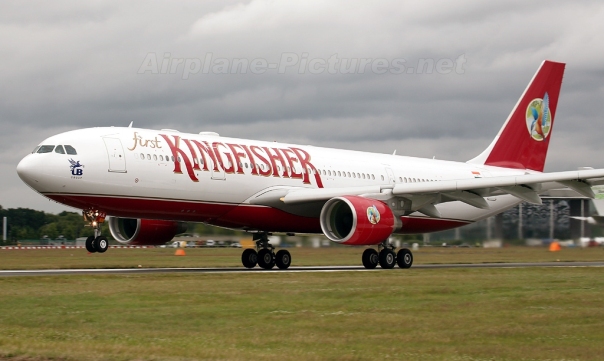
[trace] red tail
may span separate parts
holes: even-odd
[[[469,163],[480,164],[502,167],[543,171],[552,130],[564,71],[565,64],[545,60],[542,64],[521,97],[496,137],[488,148],[477,157],[469,161]]]

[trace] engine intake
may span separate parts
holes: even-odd
[[[111,217],[108,222],[110,231],[114,239],[123,244],[132,245],[161,245],[166,243],[173,239],[176,234],[182,233],[186,232],[186,223],[182,222],[125,218]]]
[[[395,216],[389,207],[384,202],[357,196],[345,196],[333,198],[326,202],[321,211],[320,220],[321,227],[325,235],[333,242],[350,245],[375,245],[387,239],[395,230],[397,224]]]

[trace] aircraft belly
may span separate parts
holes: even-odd
[[[282,210],[266,206],[250,205],[242,204],[232,209],[227,213],[217,219],[209,221],[208,223],[218,226],[230,228],[265,231],[269,232],[300,233],[322,233],[320,222],[318,217],[306,217],[288,213]]]

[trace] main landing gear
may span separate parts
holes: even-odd
[[[85,221],[89,222],[91,227],[93,227],[94,231],[94,236],[90,236],[86,239],[85,246],[88,252],[93,253],[97,252],[100,253],[104,253],[108,248],[108,242],[107,238],[101,235],[101,225],[104,221],[106,217],[106,213],[96,210],[89,209],[83,211],[83,216]]]
[[[269,242],[267,233],[255,233],[253,239],[256,243],[256,249],[247,249],[242,252],[242,263],[244,267],[252,269],[257,265],[264,269],[272,269],[275,265],[280,269],[288,269],[291,263],[291,254],[286,250],[279,250],[275,255],[274,248]]]
[[[406,269],[411,267],[413,262],[413,256],[410,250],[405,248],[401,249],[395,254],[395,247],[386,240],[379,244],[378,247],[379,252],[372,248],[367,249],[363,252],[362,261],[365,268],[370,269],[376,268],[378,264],[384,269],[393,269],[396,263],[401,268]]]

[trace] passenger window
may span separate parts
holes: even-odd
[[[155,161],[157,161],[157,155],[153,155],[154,162]]]
[[[71,155],[77,155],[77,150],[76,152],[75,148],[70,145],[66,145],[64,146],[65,148],[66,154]]]
[[[65,154],[65,152],[62,145],[57,145],[55,149],[55,153],[61,154]]]
[[[54,145],[41,145],[37,151],[37,153],[43,154],[41,153],[49,153],[53,151],[55,147]]]
[[[151,160],[151,155],[149,154],[147,154],[147,160]]]

